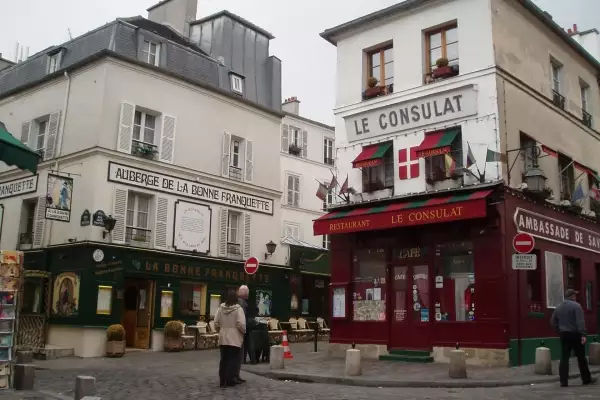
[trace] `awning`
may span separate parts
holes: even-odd
[[[425,138],[421,144],[417,147],[416,152],[417,157],[428,157],[445,154],[451,152],[451,145],[460,131],[460,129],[451,129],[447,130],[435,132],[426,134]]]
[[[358,168],[371,167],[383,164],[383,158],[385,154],[391,146],[393,144],[390,142],[368,146],[363,148],[362,152],[356,157],[352,163],[354,168]]]
[[[333,211],[315,220],[313,225],[314,235],[335,234],[386,229],[428,224],[448,222],[452,221],[486,217],[486,198],[493,190],[484,190],[463,194],[457,194],[447,197],[428,198],[423,200],[385,205],[375,207]]]
[[[29,148],[18,140],[7,131],[5,125],[0,122],[0,160],[10,166],[15,166],[23,170],[28,170],[35,174],[37,173],[37,168],[40,157],[40,155]]]

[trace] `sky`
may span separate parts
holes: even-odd
[[[271,41],[270,53],[282,59],[282,99],[295,96],[301,101],[300,112],[302,116],[328,124],[334,124],[333,111],[335,100],[336,48],[318,35],[326,29],[399,2],[399,0],[198,0],[198,18],[226,9],[248,20],[273,34],[276,38]],[[69,40],[69,33],[75,37],[120,17],[147,16],[146,9],[159,1],[153,0],[0,0],[0,51],[4,58],[12,59],[16,42],[30,48],[29,55],[53,45],[57,45]],[[552,14],[555,21],[566,28],[577,22],[579,30],[600,27],[600,0],[533,0],[542,8]]]

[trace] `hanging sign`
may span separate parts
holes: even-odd
[[[73,193],[73,179],[68,177],[58,176],[60,175],[49,174],[47,184],[45,219],[60,221],[65,222],[70,222],[72,197]]]

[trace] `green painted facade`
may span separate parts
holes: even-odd
[[[521,346],[521,364],[524,365],[535,364],[535,353],[537,348],[542,346],[549,348],[551,352],[551,356],[553,360],[559,360],[561,355],[561,350],[560,339],[557,337],[544,337],[540,338],[525,338],[520,340]],[[510,366],[519,366],[518,357],[518,350],[519,340],[515,339],[511,339],[509,345],[509,360]],[[588,352],[589,342],[595,338],[595,335],[589,335],[586,345],[586,355]]]

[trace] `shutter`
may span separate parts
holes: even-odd
[[[40,196],[38,199],[34,217],[35,219],[33,239],[33,247],[41,247],[43,238],[45,223],[45,217],[47,201],[46,196]]]
[[[294,203],[293,204],[295,207],[299,207],[300,197],[300,177],[296,176],[294,178],[294,190],[293,199]]]
[[[125,222],[127,206],[128,191],[124,189],[115,188],[115,192],[113,210],[112,216],[116,219],[116,222],[113,230],[111,234],[113,243],[125,243]]]
[[[174,159],[174,145],[175,137],[176,121],[175,117],[167,115],[163,115],[162,122],[163,122],[162,127],[160,145],[160,153],[159,160],[163,162],[169,163],[173,163]]]
[[[155,232],[155,247],[160,248],[167,248],[167,233],[168,211],[168,199],[163,197],[157,197],[156,209]]]
[[[223,137],[223,141],[222,145],[223,147],[222,170],[222,176],[228,177],[229,175],[230,156],[231,140],[231,134],[225,131]]]
[[[302,156],[303,158],[307,158],[307,139],[308,135],[306,130],[302,130]]]
[[[133,128],[135,109],[135,105],[130,103],[123,102],[121,106],[118,137],[117,150],[124,153],[131,153],[132,144]]]
[[[285,227],[285,232],[284,237],[289,237],[289,238],[293,237],[293,231],[291,225],[286,224]]]
[[[293,205],[293,178],[295,178],[291,175],[287,175],[286,186],[285,185],[286,195],[286,204],[289,205]]]
[[[248,259],[251,255],[251,214],[248,213],[244,213],[244,228],[243,255],[245,259]]]
[[[281,148],[282,152],[289,153],[289,126],[286,124],[282,124]]]
[[[221,208],[220,211],[219,235],[219,256],[226,257],[227,253],[227,232],[228,210],[225,208]]]
[[[56,144],[57,140],[59,127],[60,117],[60,110],[51,114],[49,118],[48,131],[46,140],[46,144],[44,154],[44,160],[51,159],[55,157]]]
[[[252,182],[253,176],[253,142],[250,140],[246,140],[246,144],[245,149],[246,147],[245,161],[246,167],[245,174],[245,178],[246,182]]]
[[[21,135],[21,142],[25,144],[25,145],[29,145],[30,139],[30,133],[32,125],[31,121],[27,121],[22,124]]]

